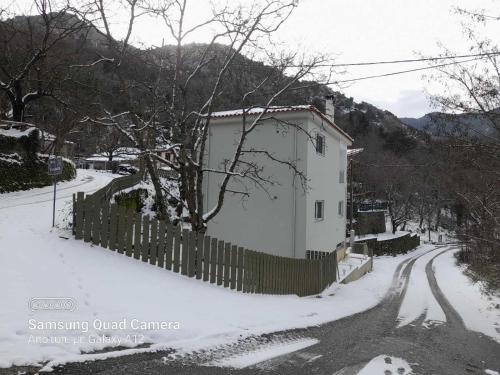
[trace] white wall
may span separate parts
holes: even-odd
[[[307,195],[306,224],[306,250],[330,251],[334,250],[337,244],[344,241],[346,224],[345,212],[347,184],[345,178],[343,184],[339,184],[339,168],[346,169],[346,159],[339,161],[340,147],[347,148],[347,141],[336,132],[328,124],[320,125],[320,119],[316,121],[309,121],[309,130],[312,134],[319,132],[325,136],[326,148],[324,155],[318,154],[313,144],[309,143],[307,153],[307,168],[310,181],[310,190]],[[315,200],[324,200],[324,220],[318,220],[314,219]],[[343,216],[338,216],[338,203],[340,199],[344,201]]]
[[[268,193],[256,187],[253,183],[233,181],[228,189],[248,192],[251,197],[247,198],[227,193],[221,212],[208,225],[207,234],[253,250],[263,251],[277,255],[304,258],[306,250],[332,251],[345,237],[345,215],[346,183],[339,185],[339,150],[341,137],[327,125],[323,131],[318,123],[321,119],[309,112],[279,113],[280,118],[302,125],[309,132],[321,131],[326,137],[326,149],[325,156],[317,155],[313,144],[304,133],[288,126],[285,132],[282,126],[277,128],[274,124],[274,120],[269,120],[249,135],[245,148],[252,148],[270,150],[276,158],[284,160],[298,160],[299,169],[307,174],[309,189],[306,194],[303,190],[299,180],[287,166],[276,163],[264,157],[246,156],[247,160],[256,161],[264,167],[262,174],[271,177],[277,184],[273,186],[268,186]],[[220,168],[225,159],[230,159],[234,152],[241,127],[241,117],[216,119],[211,125],[208,147],[208,167],[214,169]],[[206,201],[205,212],[215,206],[222,175],[210,173],[204,179]],[[325,200],[325,217],[323,221],[315,221],[314,216],[314,200]],[[344,200],[344,216],[338,216],[337,208],[338,200]],[[344,148],[347,142],[342,136]]]
[[[249,181],[232,181],[229,189],[249,192],[249,198],[227,193],[221,212],[208,225],[207,234],[255,250],[283,256],[295,257],[295,247],[303,248],[305,244],[305,223],[302,217],[294,215],[296,211],[305,209],[305,204],[301,204],[301,199],[305,202],[305,196],[300,187],[300,183],[288,167],[271,160],[264,156],[246,155],[244,160],[255,161],[264,168],[261,174],[273,180],[275,185],[267,187],[267,193]],[[293,160],[300,159],[299,168],[305,172],[306,163],[305,158],[306,149],[304,136],[292,128],[276,127],[273,120],[268,120],[248,136],[245,148],[265,149],[273,153],[274,157],[281,160]],[[241,119],[237,117],[221,119],[212,123],[210,131],[208,164],[210,168],[220,168],[224,159],[230,159],[234,152],[241,125]],[[215,205],[222,175],[210,173],[205,178],[207,211]],[[296,137],[299,137],[303,146],[295,149]],[[296,217],[302,227],[297,229]],[[299,122],[296,118],[288,121]]]

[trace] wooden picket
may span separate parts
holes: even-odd
[[[210,283],[213,283],[212,284],[216,282],[216,278],[217,258],[218,241],[216,238],[212,238],[211,241],[210,262]]]
[[[162,268],[164,267],[165,259],[165,252],[166,230],[166,225],[165,221],[160,221],[159,224],[157,252],[158,266]]]
[[[171,224],[167,222],[166,227],[165,248],[165,267],[168,271],[172,269],[172,265],[173,259],[172,261],[173,251],[173,235],[174,231]]]
[[[335,252],[331,253],[312,251],[307,252],[308,259],[300,259],[281,257],[247,249],[228,242],[193,232],[187,229],[181,230],[179,226],[128,210],[124,207],[102,201],[99,197],[91,196],[85,197],[83,193],[78,193],[73,200],[73,232],[76,238],[92,243],[177,273],[246,293],[281,294],[295,294],[302,296],[317,294],[336,280],[337,264],[337,256]]]
[[[156,265],[157,255],[157,247],[158,225],[158,219],[154,219],[150,221],[151,234],[150,243],[150,252],[149,263],[155,265]]]

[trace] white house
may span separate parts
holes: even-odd
[[[270,108],[253,132],[249,133],[244,150],[266,150],[275,161],[263,154],[245,153],[242,160],[256,163],[262,167],[261,175],[269,178],[275,183],[264,190],[248,179],[233,181],[228,189],[238,193],[227,193],[222,210],[208,225],[207,234],[250,249],[288,257],[305,258],[308,250],[329,252],[344,244],[346,235],[346,187],[347,147],[353,143],[352,138],[334,123],[332,100],[327,98],[326,115],[310,105],[279,107]],[[228,160],[232,159],[242,127],[244,116],[248,125],[263,109],[253,108],[245,113],[241,110],[214,113],[210,123],[206,162],[208,170],[223,171]],[[215,206],[223,174],[211,172],[205,176],[205,213]],[[307,176],[308,186],[305,192],[299,177],[292,169],[276,160],[294,162],[298,170]],[[247,192],[248,196],[239,193]]]

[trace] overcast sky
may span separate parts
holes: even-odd
[[[468,53],[460,25],[461,18],[454,13],[454,8],[458,6],[470,9],[494,9],[493,14],[499,13],[499,0],[301,0],[298,7],[276,36],[291,49],[300,49],[311,53],[326,52],[336,56],[336,62],[343,63],[415,58],[418,53],[428,56],[437,55],[441,50],[438,46],[439,41],[458,54]],[[357,101],[366,101],[392,112],[401,117],[418,117],[432,110],[426,97],[425,90],[437,90],[421,79],[422,72],[412,73],[357,82],[342,90],[346,95],[351,96]],[[148,44],[160,45],[166,35],[162,30],[161,25],[150,20],[143,20],[137,26],[135,39]],[[349,68],[345,75],[338,79],[345,79],[408,69],[423,66],[422,64],[401,64],[385,66]],[[191,0],[191,8],[188,14],[194,22],[203,20],[209,11],[208,0]],[[484,32],[497,42],[500,35],[500,21]],[[194,35],[196,41],[205,42],[206,34]],[[119,17],[114,20],[118,24],[126,24]],[[232,0],[228,2],[248,2],[252,0]],[[30,4],[30,0],[19,0],[18,4],[25,1]]]

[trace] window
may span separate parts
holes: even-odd
[[[342,200],[338,202],[338,215],[340,216],[344,216],[344,201]]]
[[[345,145],[341,142],[340,141],[339,148],[339,183],[345,183],[346,164],[347,162],[347,149]]]
[[[325,155],[325,138],[322,134],[318,133],[316,133],[316,151],[318,154]]]
[[[323,220],[324,218],[324,201],[320,200],[322,201],[315,201],[315,209],[314,218],[317,220]]]

